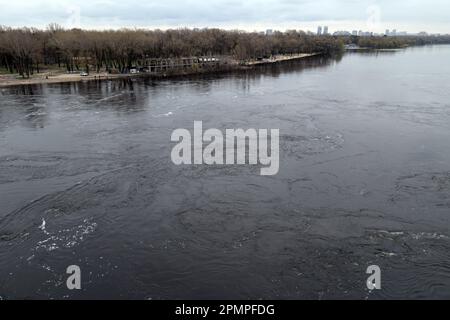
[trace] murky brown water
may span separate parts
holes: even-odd
[[[380,298],[450,298],[450,46],[434,46],[380,54],[347,54],[341,59],[316,59],[262,68],[252,72],[164,81],[122,81],[35,86],[0,90],[0,295],[3,299],[26,298],[133,298],[142,299],[191,298],[277,299]],[[259,176],[259,168],[246,166],[174,166],[170,160],[170,133],[177,128],[192,128],[194,120],[202,120],[205,128],[280,128],[280,172],[276,177]],[[382,290],[370,293],[365,286],[367,266],[378,264],[382,270]],[[65,269],[74,263],[82,269],[82,291],[67,291]]]

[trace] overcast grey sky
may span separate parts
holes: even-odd
[[[271,0],[165,0],[161,1],[149,0],[15,0],[0,0],[0,25],[44,27],[50,23],[55,22],[66,27],[101,28],[139,27],[154,28],[203,27],[219,27],[227,29],[263,30],[268,29],[299,29],[315,31],[318,25],[328,25],[331,31],[344,30],[364,30],[383,33],[385,29],[414,32],[422,31],[446,33],[450,33],[450,0]]]

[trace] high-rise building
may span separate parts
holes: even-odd
[[[317,31],[317,35],[322,35],[322,28],[323,27],[319,26]]]
[[[385,35],[388,36],[390,35],[390,30],[388,29],[386,29]]]
[[[267,29],[266,31],[266,35],[270,35],[268,36],[273,35],[273,30],[271,29]]]
[[[397,32],[397,31],[395,28],[392,32],[392,36],[396,36]]]
[[[353,30],[352,33],[353,36],[357,36],[358,35],[358,31],[357,30]]]
[[[328,34],[328,26],[325,26],[324,29],[323,34],[326,35]]]

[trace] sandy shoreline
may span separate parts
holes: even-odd
[[[140,77],[157,78],[161,78],[173,76],[178,76],[198,74],[204,73],[204,72],[195,71],[191,72],[184,70],[177,71],[172,70],[172,72],[155,74],[155,73],[122,74],[110,74],[105,72],[92,74],[88,76],[82,76],[78,74],[66,74],[50,75],[47,73],[43,73],[38,76],[35,76],[29,79],[19,79],[10,75],[0,75],[0,88],[28,85],[45,84],[52,84],[78,82],[91,81],[98,81],[118,79],[136,78]],[[214,72],[221,72],[227,70],[237,70],[260,65],[272,64],[281,62],[307,58],[319,55],[318,53],[314,53],[310,54],[281,55],[266,59],[255,61],[250,61],[243,64],[237,64],[229,65],[225,68],[214,70]]]
[[[0,87],[6,87],[26,85],[41,84],[53,84],[58,83],[77,82],[99,80],[107,80],[112,79],[127,78],[131,77],[140,76],[141,74],[134,75],[126,74],[122,74],[114,75],[116,74],[98,73],[100,74],[95,73],[94,75],[85,76],[81,76],[77,74],[62,74],[54,76],[49,76],[48,78],[45,76],[34,77],[29,79],[18,79],[4,78],[0,76]]]

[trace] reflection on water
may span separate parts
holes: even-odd
[[[393,52],[351,53],[336,58],[314,58],[217,75],[202,75],[163,80],[139,79],[28,86],[0,90],[0,274],[0,297],[5,298],[135,298],[141,299],[190,298],[303,298],[316,299],[339,298],[377,299],[382,298],[450,298],[450,275],[449,232],[450,152],[448,147],[450,111],[448,84],[450,79],[449,46],[434,46]],[[273,177],[260,177],[258,168],[247,166],[204,166],[176,167],[170,160],[170,134],[177,128],[192,128],[194,120],[202,120],[205,128],[280,128],[280,173]],[[83,291],[73,293],[65,288],[66,267],[74,264],[81,266]],[[366,290],[366,267],[374,264],[381,266],[383,290],[371,293]]]

